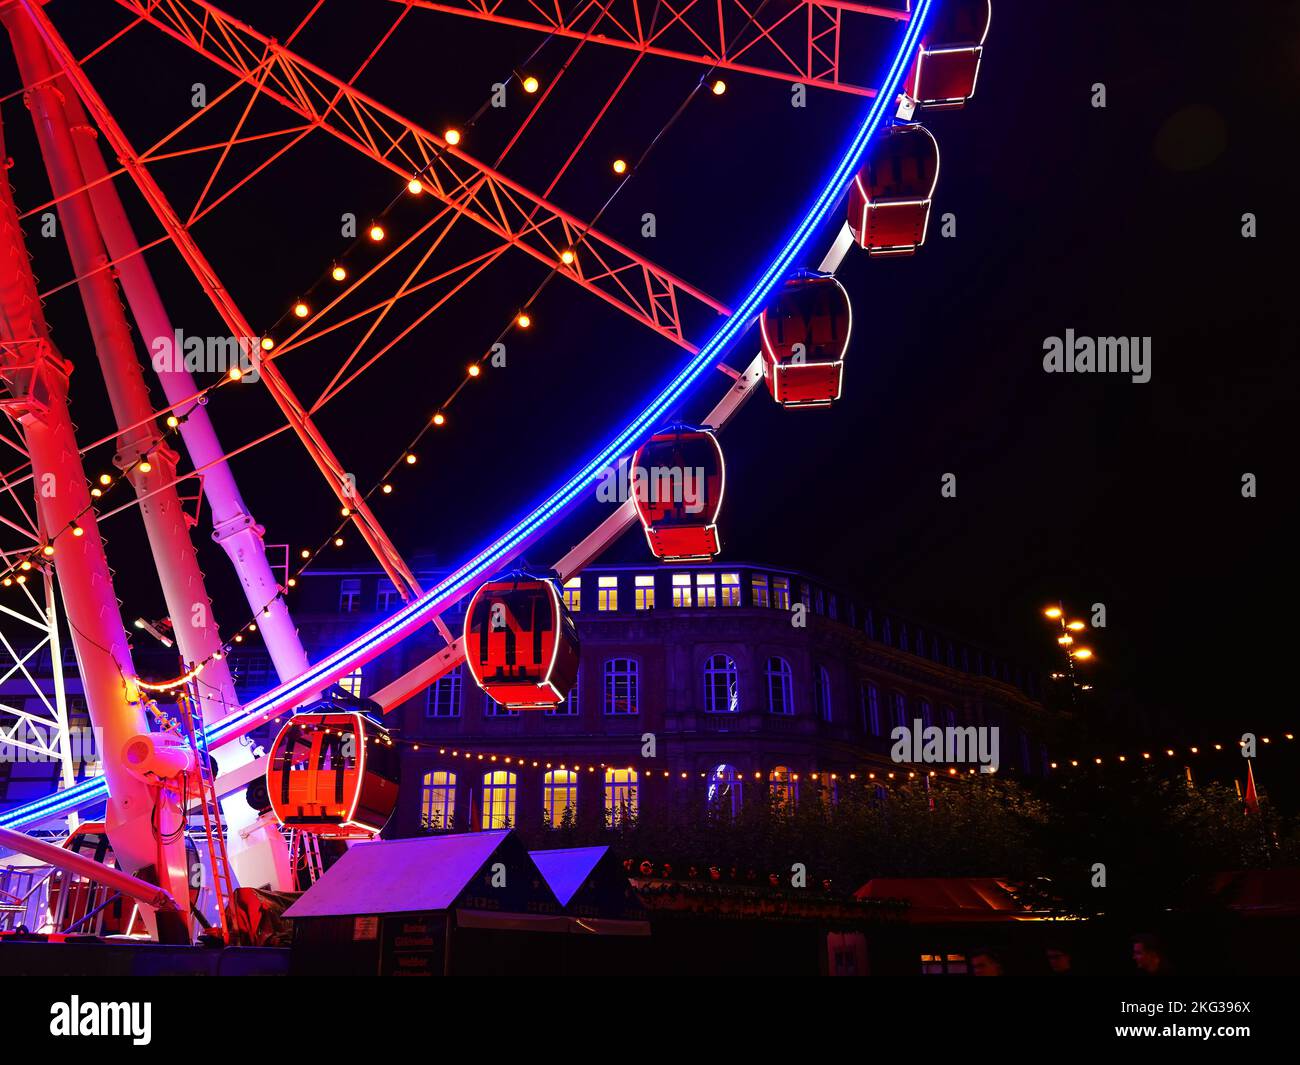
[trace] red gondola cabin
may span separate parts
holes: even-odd
[[[652,436],[634,455],[631,472],[633,497],[652,553],[658,558],[671,562],[706,561],[721,550],[717,524],[725,487],[725,466],[721,449],[712,431],[684,426],[674,426]]]
[[[554,707],[562,703],[576,681],[579,661],[577,628],[552,581],[522,574],[487,582],[476,591],[466,613],[463,643],[468,667],[476,683],[499,704],[510,709],[538,709]]]
[[[873,256],[911,255],[925,240],[933,195],[939,171],[939,149],[934,137],[920,124],[888,126],[871,147],[867,160],[849,188],[848,220],[854,239]]]
[[[394,810],[398,792],[398,756],[386,729],[361,712],[341,710],[327,703],[319,709],[296,713],[276,737],[268,760],[267,787],[273,810],[282,825],[330,839],[371,839],[381,831]]]
[[[846,291],[833,275],[801,270],[791,274],[761,313],[760,324],[765,380],[774,399],[786,407],[809,407],[828,406],[841,395],[844,356],[848,346],[851,328],[851,305]]]
[[[960,108],[974,94],[985,40],[991,19],[991,0],[944,0],[937,8],[923,34],[912,66],[902,85],[903,103],[900,114],[909,118],[915,105],[930,109]]]

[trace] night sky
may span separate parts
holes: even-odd
[[[1060,597],[1077,609],[1106,603],[1109,627],[1095,636],[1097,694],[1115,707],[1145,706],[1196,733],[1294,724],[1278,675],[1292,656],[1293,530],[1296,310],[1285,251],[1295,244],[1288,163],[1300,70],[1300,3],[1272,4],[1268,16],[1229,12],[1230,5],[996,2],[976,99],[967,109],[926,118],[943,152],[934,215],[956,214],[956,238],[932,237],[914,259],[881,261],[851,254],[840,274],[856,305],[844,398],[830,411],[784,411],[760,393],[722,438],[730,465],[722,557],[806,568],[906,615],[1041,666],[1055,646],[1038,610]],[[455,564],[561,479],[681,364],[686,355],[560,279],[534,305],[535,330],[508,338],[508,366],[473,382],[376,510],[400,548]],[[726,95],[698,94],[602,216],[599,227],[729,304],[741,296],[822,180],[863,101],[814,91],[797,111],[784,84],[728,74]],[[351,210],[363,225],[401,193],[400,179],[323,134],[314,135],[195,227],[195,234],[254,327],[270,328],[347,247],[338,217]],[[510,253],[321,413],[320,426],[362,486],[372,485],[544,276],[536,262]],[[463,122],[516,67],[551,81],[574,46],[529,34],[413,11],[358,86],[434,131]],[[194,82],[217,94],[228,76],[143,26],[87,66],[135,145],[144,147],[189,116]],[[646,59],[552,197],[563,207],[590,218],[615,187],[609,160],[636,157],[700,77],[698,67]],[[237,460],[234,471],[270,542],[315,546],[333,529],[338,507],[289,434]],[[577,55],[548,108],[501,165],[506,174],[543,189],[632,57],[592,45]],[[1043,373],[1043,341],[1073,328],[1078,334],[1152,337],[1152,380]],[[401,8],[334,2],[294,47],[347,79]],[[76,365],[72,401],[83,441],[113,428],[74,290],[63,290],[47,307],[59,347]],[[126,617],[164,613],[134,514],[105,526]],[[193,334],[224,332],[174,252],[160,248],[149,259],[178,326]],[[228,447],[275,425],[275,408],[257,385],[224,388],[209,408]],[[20,210],[49,194],[20,100],[2,110]],[[352,328],[285,356],[281,367],[301,395],[315,395],[360,334]],[[48,11],[80,54],[126,23],[125,16],[59,0]],[[492,160],[517,126],[523,97],[487,115],[466,134],[465,149]],[[222,619],[240,623],[247,611],[223,554],[206,540],[201,549]],[[228,5],[262,31],[284,39],[309,2]],[[43,290],[69,277],[66,255],[28,219],[28,237]],[[208,171],[187,160],[154,171],[175,204],[189,205]],[[600,516],[593,501],[528,556],[539,565],[555,559]],[[402,200],[384,222],[397,237],[428,216],[431,200]],[[219,140],[248,98],[241,94],[190,142]],[[860,44],[857,77],[872,81],[885,37]],[[468,223],[448,242],[447,256],[488,247]],[[393,336],[427,305],[415,296],[380,331]],[[726,384],[719,374],[681,414],[698,417]],[[248,129],[271,129],[286,113],[261,102]],[[123,188],[142,237],[158,235],[135,195]],[[330,564],[369,561],[355,534]],[[627,536],[612,558],[644,559],[642,539]],[[9,56],[0,61],[0,91],[18,88]],[[640,238],[642,212],[656,213],[660,235]],[[1258,475],[1258,499],[1241,498],[1242,473]],[[1242,213],[1258,215],[1258,238],[1242,239]],[[957,499],[940,498],[940,477],[957,474]],[[244,169],[266,151],[261,146],[231,158]],[[1107,107],[1092,107],[1093,83],[1105,84]],[[91,476],[108,465],[105,452],[87,461]],[[731,361],[749,361],[753,334]]]

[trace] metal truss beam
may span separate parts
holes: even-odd
[[[723,315],[728,309],[715,299],[468,154],[203,0],[115,0],[122,7],[203,56],[255,90],[407,180],[416,174],[432,196],[686,350],[698,350],[687,338],[683,309],[692,306]]]
[[[389,0],[395,3],[562,37],[586,40],[605,46],[683,61],[713,69],[738,72],[871,98],[877,90],[845,79],[841,64],[841,33],[846,16],[870,17],[902,22],[910,17],[906,10],[839,0],[691,0],[657,5],[635,0],[614,0],[613,4],[587,0],[568,13],[533,0]],[[655,10],[667,11],[667,16],[646,24]]]

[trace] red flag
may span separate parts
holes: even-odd
[[[1252,769],[1250,761],[1248,759],[1248,772],[1246,790],[1244,800],[1245,808],[1247,813],[1259,812],[1259,801]]]

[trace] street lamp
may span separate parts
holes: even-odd
[[[1076,663],[1091,661],[1095,657],[1093,650],[1087,647],[1076,646],[1076,637],[1072,634],[1083,632],[1088,626],[1081,620],[1068,620],[1063,602],[1044,608],[1043,615],[1059,627],[1057,642],[1062,651],[1065,662],[1065,671],[1051,673],[1052,680],[1069,680],[1071,689],[1071,701],[1075,701],[1075,690],[1092,690],[1092,685],[1081,685],[1076,677],[1075,669]]]

